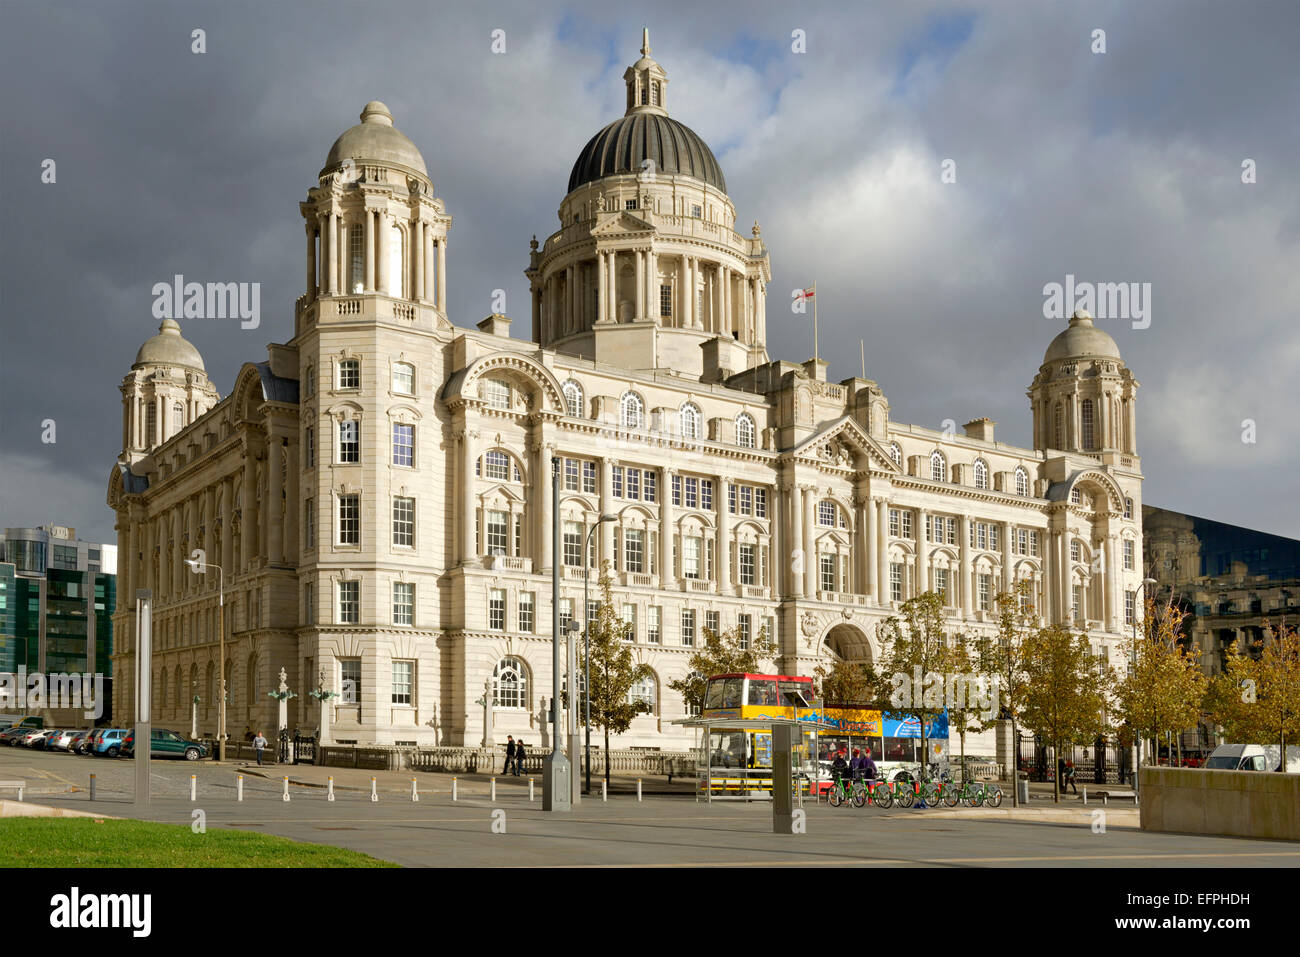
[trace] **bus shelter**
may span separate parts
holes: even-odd
[[[775,716],[752,718],[707,715],[678,719],[672,723],[696,729],[695,761],[697,780],[696,799],[708,802],[727,800],[771,800],[773,785],[773,730],[776,725],[794,726],[797,730],[791,764],[792,774],[799,797],[819,794],[821,776],[817,739],[819,732],[833,727],[821,721],[814,713],[799,719]]]

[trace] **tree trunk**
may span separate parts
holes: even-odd
[[[1059,741],[1053,740],[1053,747],[1054,755],[1057,759],[1056,766],[1054,794],[1054,803],[1059,804],[1064,775],[1061,770],[1061,747]]]
[[[604,729],[604,775],[607,788],[610,782],[610,742],[608,722],[606,722]]]
[[[1019,776],[1019,734],[1017,722],[1013,716],[1012,721],[1012,751],[1011,756],[1012,772],[1011,776],[1013,799],[1013,807],[1019,808],[1019,790],[1018,786]]]

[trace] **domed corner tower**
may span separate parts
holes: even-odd
[[[158,334],[148,339],[139,349],[135,359],[121,386],[123,409],[123,446],[120,461],[130,466],[204,414],[220,401],[220,395],[207,376],[203,360],[197,348],[182,336],[179,325],[174,319],[165,319],[160,326]]]
[[[670,369],[712,382],[768,362],[765,346],[765,287],[771,276],[767,251],[756,223],[749,237],[735,232],[736,214],[720,165],[705,142],[688,127],[669,116],[666,107],[667,74],[652,57],[647,29],[643,34],[642,56],[623,74],[628,94],[625,114],[596,133],[577,156],[559,212],[560,228],[539,246],[534,237],[528,270],[532,299],[532,338],[543,347],[632,369]]]
[[[380,101],[366,103],[358,123],[342,133],[333,144],[318,175],[318,183],[300,205],[306,228],[306,291],[296,305],[295,336],[301,336],[318,324],[383,319],[428,330],[449,326],[446,314],[446,241],[452,221],[441,200],[435,197],[424,159],[412,141],[395,127],[392,112]]]
[[[1027,394],[1032,402],[1034,449],[1087,454],[1107,464],[1136,467],[1136,394],[1139,383],[1123,362],[1114,338],[1096,326],[1090,314],[1080,309],[1070,318],[1068,328],[1055,337],[1045,353],[1043,363]]]

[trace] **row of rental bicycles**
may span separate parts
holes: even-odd
[[[896,804],[903,808],[910,808],[920,802],[920,806],[931,808],[942,806],[952,808],[962,804],[972,808],[983,806],[997,809],[1002,804],[1003,794],[998,785],[980,781],[968,781],[959,785],[948,780],[930,779],[918,782],[910,780],[878,781],[870,784],[861,777],[847,779],[837,775],[827,793],[828,802],[835,807],[851,804],[859,808],[871,804],[886,810]]]

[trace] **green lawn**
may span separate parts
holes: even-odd
[[[189,827],[132,820],[101,820],[86,818],[11,818],[0,820],[0,867],[97,867],[120,868],[143,867],[223,867],[368,868],[399,866],[356,852],[323,845],[296,842],[282,837],[211,827],[203,834],[194,834]]]

